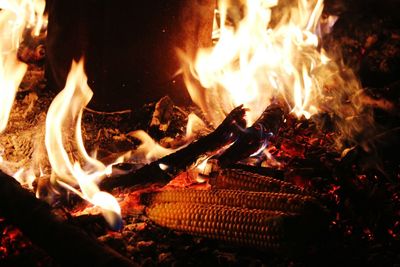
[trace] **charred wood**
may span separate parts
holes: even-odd
[[[110,248],[102,245],[78,227],[68,224],[61,218],[53,213],[51,208],[47,203],[36,198],[33,193],[25,189],[13,178],[1,172],[0,173],[0,216],[4,217],[8,222],[18,227],[35,244],[42,248],[62,266],[107,266],[111,267],[116,266],[134,266],[136,265]]]
[[[285,113],[283,107],[277,103],[273,103],[268,106],[256,122],[252,126],[247,128],[239,134],[238,140],[219,157],[219,162],[222,167],[226,167],[239,161],[247,158],[266,147],[268,141],[271,136],[276,135],[280,127],[283,122]]]
[[[193,164],[200,158],[208,153],[216,151],[231,143],[236,140],[240,132],[240,129],[244,128],[246,123],[244,119],[245,110],[241,105],[233,110],[217,128],[216,130],[172,154],[168,155],[145,166],[135,171],[129,171],[125,174],[120,176],[113,176],[103,180],[100,186],[103,189],[108,190],[120,186],[128,187],[140,184],[157,183],[166,184],[174,177],[185,170]]]

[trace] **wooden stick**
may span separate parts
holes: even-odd
[[[112,267],[116,266],[125,267],[131,267],[136,265],[110,248],[101,244],[79,228],[71,225],[67,223],[53,213],[51,207],[45,202],[36,198],[33,193],[24,188],[13,178],[0,171],[0,216],[4,217],[8,222],[16,226],[35,244],[42,248],[62,266],[93,266]]]
[[[241,105],[233,110],[217,128],[216,130],[174,153],[153,162],[135,171],[129,171],[125,174],[120,176],[112,176],[103,180],[100,185],[100,188],[104,190],[110,190],[116,187],[121,186],[127,187],[140,184],[157,183],[166,184],[175,176],[184,171],[193,164],[201,157],[211,152],[214,152],[220,149],[236,140],[241,130],[245,127],[246,123],[244,118],[245,110]]]
[[[238,140],[218,157],[219,164],[223,167],[226,167],[250,156],[267,145],[267,141],[272,135],[276,135],[280,127],[284,120],[284,116],[285,112],[281,104],[275,103],[270,104],[255,123],[250,127],[245,129],[239,136]]]

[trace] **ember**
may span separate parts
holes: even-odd
[[[163,60],[182,63],[178,76],[184,79],[186,88],[174,88],[188,91],[193,104],[177,106],[173,98],[166,96],[155,102],[120,111],[97,111],[87,106],[100,87],[90,77],[93,55],[72,64],[61,91],[45,80],[58,71],[52,45],[50,63],[44,46],[54,41],[47,39],[47,18],[44,1],[0,0],[0,145],[0,262],[6,266],[117,266],[194,264],[227,265],[289,265],[293,266],[356,265],[376,266],[400,264],[397,252],[400,242],[399,152],[400,106],[398,73],[400,61],[400,24],[394,13],[382,3],[355,1],[292,0],[197,1],[183,8],[191,14],[208,11],[201,20],[208,18],[207,25],[198,30],[211,46],[177,44],[176,57]],[[166,26],[159,30],[175,39]],[[57,74],[57,88],[62,82]]]

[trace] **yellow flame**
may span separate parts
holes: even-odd
[[[213,36],[216,40],[216,44],[210,48],[200,48],[193,63],[186,58],[189,64],[185,77],[186,83],[193,101],[201,107],[207,117],[213,124],[218,125],[224,118],[227,113],[240,104],[250,109],[248,116],[248,123],[254,122],[270,102],[272,97],[281,97],[285,99],[291,111],[298,116],[304,116],[308,118],[320,110],[325,87],[330,86],[340,79],[340,67],[334,64],[320,47],[318,33],[326,32],[319,22],[323,9],[323,0],[299,0],[294,4],[289,4],[283,7],[278,6],[278,0],[246,0],[240,1],[218,0],[218,8],[219,24],[215,18]],[[335,20],[333,17],[325,23],[325,27],[332,27]],[[273,12],[278,12],[275,17]],[[338,96],[335,101],[340,101]]]
[[[194,113],[190,113],[188,116],[188,120],[186,130],[186,140],[189,141],[193,140],[198,134],[206,128],[206,124],[195,114]]]
[[[49,159],[53,172],[57,176],[56,181],[71,190],[75,186],[79,186],[81,196],[93,204],[101,208],[105,217],[111,225],[115,225],[119,220],[120,212],[120,208],[117,202],[112,195],[100,191],[97,184],[104,176],[110,172],[110,166],[106,166],[102,163],[94,158],[90,157],[84,146],[81,128],[81,121],[84,107],[88,104],[93,94],[87,84],[87,78],[84,72],[84,65],[82,60],[78,63],[73,62],[65,87],[55,98],[51,104],[46,119],[46,128],[45,143]],[[65,143],[72,145],[68,141],[68,133],[75,128],[75,136],[76,151],[69,153]]]
[[[21,185],[26,186],[30,189],[32,190],[34,189],[33,184],[37,178],[33,169],[30,169],[25,171],[24,168],[20,168],[16,173],[12,175]]]
[[[24,75],[27,69],[26,64],[22,63],[17,60],[16,51],[8,53],[4,53],[2,48],[2,44],[0,44],[0,132],[2,132],[6,129],[8,122],[10,114],[14,101],[16,93]],[[0,20],[0,24],[2,23]]]
[[[35,28],[33,34],[39,34],[41,29],[46,23],[46,19],[44,16],[45,0],[0,0],[0,75],[0,133],[6,129],[10,114],[17,90],[27,69],[27,65],[17,60],[17,50],[23,38],[24,31],[28,28]]]
[[[35,14],[32,25],[33,25],[33,29],[32,34],[35,36],[39,36],[42,29],[46,29],[47,28],[48,20],[47,15],[43,12],[45,12],[46,3],[45,0],[36,0],[33,8],[34,12],[31,12],[31,14]]]
[[[149,134],[142,130],[133,131],[129,133],[129,136],[133,137],[139,140],[141,143],[137,149],[130,156],[130,158],[138,163],[138,161],[145,161],[140,163],[149,163],[159,159],[172,153],[186,146],[205,130],[207,128],[205,123],[196,115],[193,113],[188,114],[188,122],[187,122],[185,138],[180,141],[183,141],[179,143],[175,149],[167,148],[158,143]],[[161,164],[160,169],[166,170],[168,166]]]
[[[141,160],[145,159],[145,163],[149,163],[172,153],[177,150],[166,148],[164,147],[159,144],[150,136],[144,131],[140,130],[132,132],[129,135],[139,140],[141,143],[137,149],[135,151],[132,156],[132,158],[140,159]]]
[[[1,36],[3,43],[6,38],[8,41],[7,50],[16,50],[23,39],[25,30],[30,29],[30,35],[37,36],[40,34],[41,30],[47,28],[47,17],[44,12],[46,4],[45,0],[0,0],[0,8],[2,13],[1,18],[1,25],[2,27]]]

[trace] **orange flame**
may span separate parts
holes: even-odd
[[[55,175],[52,179],[68,189],[73,191],[93,204],[101,208],[106,219],[113,226],[119,225],[120,219],[120,208],[115,198],[109,194],[101,191],[96,184],[111,171],[111,166],[106,166],[102,163],[94,158],[90,157],[85,148],[82,137],[81,122],[84,107],[88,104],[93,94],[87,84],[87,78],[84,72],[84,65],[82,60],[78,63],[73,62],[64,90],[57,95],[51,104],[46,119],[46,128],[45,143],[50,163]],[[72,145],[66,140],[71,129],[75,129],[75,139],[76,149],[75,153],[69,153],[65,143]],[[74,186],[79,186],[80,191],[74,189]]]
[[[0,0],[0,36],[1,40],[0,45],[0,128],[0,133],[6,129],[12,107],[18,87],[27,69],[27,65],[17,60],[17,49],[23,37],[24,30],[28,28],[34,28],[33,34],[39,34],[41,29],[46,23],[46,19],[43,14],[45,7],[45,0],[40,0],[36,1],[30,0]]]
[[[16,51],[11,52],[7,54],[3,52],[3,47],[0,43],[0,108],[0,132],[2,132],[6,129],[8,122],[10,114],[17,90],[27,69],[26,64],[22,63],[17,60]],[[1,20],[0,24],[2,24]]]
[[[296,5],[290,4],[284,7],[278,6],[278,0],[249,0],[239,1],[219,0],[216,15],[213,37],[217,42],[212,48],[200,48],[194,61],[190,62],[185,74],[186,83],[190,94],[194,102],[201,107],[210,122],[217,125],[224,119],[225,115],[236,106],[242,104],[250,110],[248,114],[248,123],[254,122],[270,102],[272,97],[283,97],[292,112],[298,116],[304,116],[308,118],[320,110],[328,98],[325,89],[338,84],[343,85],[345,78],[341,76],[341,67],[330,59],[325,51],[320,48],[318,33],[323,31],[319,23],[323,8],[323,0],[298,0]],[[344,90],[353,92],[359,90],[359,86],[353,83],[350,89]],[[333,101],[340,102],[342,93],[333,96]],[[335,17],[329,21],[329,26],[333,25]],[[280,12],[278,16],[272,16],[274,12]],[[350,79],[357,81],[353,75]]]
[[[206,125],[196,114],[192,113],[191,112],[188,116],[188,120],[186,128],[186,135],[185,137],[187,141],[191,141],[196,138],[199,134],[201,132],[205,129],[206,129]]]

